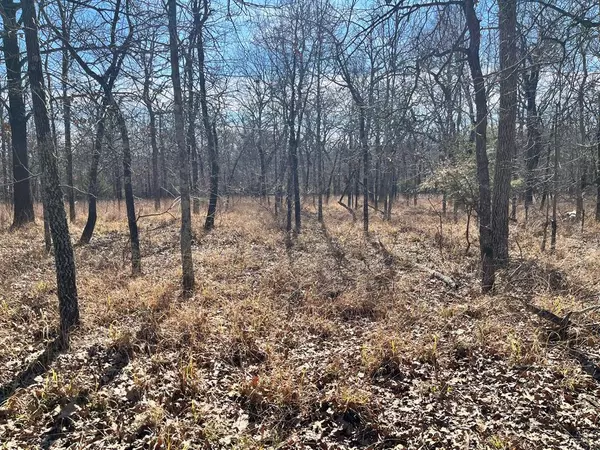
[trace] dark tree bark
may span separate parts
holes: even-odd
[[[317,75],[316,98],[316,135],[317,169],[317,219],[319,222],[323,222],[323,149],[322,126],[322,103],[321,78],[322,45],[320,39],[317,57]]]
[[[482,291],[487,292],[493,287],[495,275],[491,226],[491,194],[490,189],[489,166],[487,154],[487,97],[479,54],[481,37],[480,22],[476,15],[474,0],[465,0],[463,7],[469,32],[469,45],[467,57],[474,86],[474,98],[476,113],[475,140],[476,148],[477,174],[479,192],[478,205],[479,231],[482,274]]]
[[[72,152],[71,123],[71,99],[69,95],[69,78],[70,58],[68,49],[64,46],[62,50],[61,71],[61,82],[62,96],[63,116],[64,138],[64,148],[66,168],[67,196],[69,207],[69,218],[72,223],[76,220],[75,199]],[[61,25],[62,33],[66,40],[70,40],[70,25],[73,17],[73,13],[68,14],[60,0],[57,3],[61,19]]]
[[[57,289],[59,302],[61,335],[65,344],[68,332],[79,320],[78,298],[77,294],[75,261],[61,191],[57,163],[51,134],[50,123],[46,106],[46,93],[44,87],[34,0],[23,0],[23,16],[28,59],[29,77],[32,96],[33,109],[42,170],[43,198],[44,207],[47,211],[55,253],[55,263],[57,279]]]
[[[368,234],[369,228],[369,182],[370,160],[368,139],[367,137],[365,120],[366,112],[366,105],[361,103],[359,106],[359,135],[362,153],[363,173],[363,231]]]
[[[4,105],[0,105],[0,136],[1,140],[2,162],[2,187],[3,201],[8,203],[10,200],[10,186],[8,172],[9,158],[7,146],[7,130],[4,123]]]
[[[548,199],[549,191],[549,184],[550,162],[550,158],[552,151],[552,149],[550,145],[547,146],[544,175],[543,190],[540,205],[540,211],[543,211]]]
[[[45,250],[48,254],[51,250],[52,244],[51,232],[50,229],[49,218],[47,208],[42,205],[43,213],[44,238],[44,242]],[[43,195],[44,187],[42,184],[42,197]]]
[[[182,262],[182,282],[183,292],[185,296],[193,295],[195,281],[194,276],[192,253],[191,205],[190,204],[188,154],[185,142],[185,136],[182,91],[180,76],[178,45],[177,16],[176,0],[168,0],[168,18],[171,73],[174,95],[174,112],[176,140],[179,158],[179,169],[181,205],[181,228],[180,239]]]
[[[154,198],[154,206],[155,210],[160,209],[161,203],[161,196],[159,180],[159,152],[157,140],[156,117],[152,105],[148,107],[150,133],[152,152],[152,194]]]
[[[162,121],[163,113],[158,113],[158,129],[159,147],[160,171],[161,175],[160,186],[166,191],[160,193],[161,198],[168,190],[168,175],[166,157],[166,153]]]
[[[97,218],[98,173],[99,165],[102,149],[103,141],[105,136],[106,120],[107,111],[110,100],[105,94],[100,111],[100,116],[98,119],[94,141],[93,151],[89,174],[88,197],[88,215],[85,226],[79,241],[80,244],[88,244],[91,240],[94,231]]]
[[[287,209],[287,219],[286,230],[291,232],[292,226],[291,220],[292,214],[292,208],[294,213],[294,233],[300,233],[301,229],[301,212],[299,170],[299,163],[298,152],[301,120],[300,116],[300,112],[302,93],[302,86],[304,78],[304,73],[301,66],[300,55],[302,51],[299,44],[299,20],[295,16],[293,27],[293,46],[291,58],[290,75],[290,97],[287,101],[287,121],[288,139],[287,144],[288,154],[287,158],[288,166]]]
[[[137,275],[141,273],[141,257],[139,243],[139,237],[133,192],[131,168],[131,153],[129,136],[126,122],[118,105],[113,101],[113,106],[117,121],[122,142],[123,160],[123,176],[128,225],[130,237],[132,274]]]
[[[68,76],[68,59],[65,64],[64,55],[63,56],[63,78],[62,76],[63,108],[64,138],[64,148],[66,164],[66,179],[68,186],[67,193],[69,208],[69,217],[71,222],[74,222],[76,218],[75,199],[73,184],[74,184],[72,151],[71,132],[71,102],[68,91],[68,79],[65,78]]]
[[[121,171],[118,165],[115,165],[113,170],[114,190],[114,194],[116,198],[117,202],[118,211],[121,212],[121,205],[123,198],[123,179]],[[114,149],[114,137],[113,133],[108,133],[108,147]],[[121,156],[117,150],[115,157]]]
[[[551,233],[551,252],[554,252],[556,248],[557,225],[557,205],[559,181],[559,168],[560,152],[558,135],[559,133],[559,127],[560,113],[561,109],[560,104],[557,104],[557,108],[555,113],[554,136],[554,164],[553,185],[552,210]]]
[[[281,153],[279,161],[275,160],[275,167],[276,171],[275,176],[276,189],[275,196],[275,213],[278,214],[278,207],[281,211],[283,208],[283,190],[285,177],[289,167],[289,151],[286,145],[281,145],[281,150],[276,150],[276,158],[280,151]],[[283,137],[282,141],[287,144],[289,130],[287,121],[285,121],[283,133],[282,132]],[[287,231],[291,231],[291,203],[288,208],[289,210],[287,216],[287,225],[286,227]]]
[[[596,135],[597,144],[596,159],[596,184],[597,194],[596,199],[595,220],[600,222],[600,111],[598,117],[598,127]],[[598,97],[598,104],[600,107],[600,94]]]
[[[187,130],[186,128],[187,137],[186,142],[188,150],[188,154],[191,159],[191,180],[192,210],[193,214],[199,214],[199,209],[197,177],[197,155],[196,132],[197,103],[194,87],[194,68],[193,66],[196,41],[196,37],[199,31],[199,26],[195,21],[188,37],[187,50],[184,59],[184,89],[187,89],[186,109],[187,115]],[[198,9],[197,2],[194,7]]]
[[[502,265],[508,262],[509,210],[511,182],[512,160],[516,145],[517,89],[518,78],[516,45],[517,41],[516,25],[517,21],[517,0],[499,0],[499,32],[500,68],[501,72],[500,87],[500,108],[498,126],[498,139],[496,157],[492,211],[492,226],[494,259],[496,264]]]
[[[583,72],[578,94],[578,119],[580,144],[583,148],[586,143],[585,118],[585,91],[588,75],[586,54],[584,49],[582,47],[581,53]],[[583,192],[585,185],[585,177],[583,168],[585,167],[585,159],[578,156],[576,162],[576,178],[575,182],[576,188],[576,222],[581,222],[584,212]]]
[[[527,116],[526,120],[527,126],[527,139],[526,168],[525,181],[526,185],[525,198],[526,211],[533,202],[533,193],[536,179],[535,172],[538,166],[542,150],[541,134],[540,129],[540,119],[538,115],[536,100],[540,69],[538,65],[534,64],[529,70],[524,73],[524,89],[526,100]]]
[[[191,158],[191,191],[193,195],[192,204],[192,208],[193,214],[200,214],[200,206],[198,184],[198,151],[196,139],[196,120],[198,113],[198,108],[199,102],[195,93],[194,86],[194,72],[193,67],[195,39],[199,31],[197,27],[194,27],[188,39],[189,43],[189,47],[185,63],[185,67],[187,82],[187,114],[188,118],[187,125],[187,144]]]
[[[193,194],[192,204],[193,206],[193,214],[198,214],[200,213],[199,168],[199,157],[198,144],[196,139],[195,124],[193,129],[188,131],[188,135],[190,139],[189,143],[191,160],[191,190]],[[198,100],[193,102],[192,114],[194,123],[198,114]]]
[[[211,120],[209,114],[207,94],[206,79],[205,53],[204,46],[204,24],[209,16],[209,7],[208,0],[202,0],[203,4],[203,12],[201,13],[199,3],[194,4],[194,25],[197,31],[196,42],[197,42],[198,62],[199,99],[203,124],[205,132],[210,169],[209,199],[207,215],[204,226],[205,230],[212,230],[214,227],[218,199],[219,169],[216,129],[216,123],[215,119]]]
[[[260,80],[257,80],[256,94],[257,96],[257,111],[256,126],[257,130],[256,147],[259,158],[260,169],[259,182],[259,187],[260,201],[263,202],[267,200],[266,172],[267,170],[266,157],[263,145],[263,113],[265,106],[260,89]]]
[[[152,151],[152,196],[154,199],[154,207],[155,211],[160,209],[161,201],[161,195],[159,181],[159,150],[157,142],[157,134],[156,115],[154,110],[153,99],[150,93],[155,46],[155,40],[150,38],[150,48],[147,57],[144,55],[143,65],[144,67],[144,81],[142,97],[148,113],[149,119],[149,123],[150,139]]]
[[[9,102],[9,119],[11,131],[13,174],[13,202],[14,210],[13,227],[19,227],[34,220],[33,200],[30,181],[31,175],[29,168],[27,138],[27,121],[23,93],[20,52],[17,33],[19,28],[16,18],[16,12],[21,7],[21,3],[15,3],[11,0],[2,0],[0,4],[4,28],[2,37],[7,75],[7,82]]]
[[[288,135],[289,165],[288,170],[289,174],[288,181],[288,221],[287,230],[291,232],[291,222],[292,208],[294,212],[294,232],[299,233],[301,229],[301,210],[298,165],[298,137],[296,131],[296,114],[290,114],[291,118],[288,119],[289,137]],[[293,95],[292,104],[291,108],[295,111],[295,95]]]

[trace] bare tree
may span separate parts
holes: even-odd
[[[61,334],[62,340],[66,345],[68,332],[72,326],[77,324],[79,320],[78,298],[77,294],[75,261],[60,186],[54,143],[52,137],[46,101],[46,97],[38,36],[38,28],[35,9],[34,0],[23,0],[23,17],[28,60],[28,68],[37,138],[42,168],[43,201],[45,210],[47,210],[54,248],[61,327]]]
[[[479,234],[482,270],[482,289],[487,292],[493,287],[495,276],[491,222],[491,196],[488,159],[487,154],[487,135],[488,117],[487,95],[484,76],[481,67],[480,55],[481,31],[480,22],[476,14],[474,0],[465,0],[463,6],[467,25],[469,32],[469,46],[467,52],[467,56],[474,88],[474,98],[476,113],[475,131],[476,135],[475,140],[477,167],[477,174],[479,194],[478,208],[479,228]]]
[[[108,46],[109,54],[108,58],[109,64],[104,73],[98,74],[90,63],[75,49],[71,43],[56,26],[52,26],[53,30],[67,48],[73,58],[88,76],[95,80],[102,90],[102,105],[95,138],[94,151],[90,173],[89,204],[88,219],[80,240],[81,243],[89,243],[93,234],[97,217],[97,211],[96,204],[98,191],[97,187],[98,167],[102,145],[105,133],[105,125],[106,116],[109,112],[114,114],[117,121],[121,137],[123,156],[123,176],[130,242],[132,270],[133,275],[141,273],[141,257],[139,245],[139,239],[133,192],[131,168],[131,152],[129,135],[126,122],[119,104],[114,95],[113,89],[130,46],[133,38],[133,25],[130,8],[130,0],[116,0],[112,14],[110,25],[110,42]],[[117,45],[118,34],[116,29],[125,30],[125,36],[121,44]],[[123,16],[125,21],[124,27],[120,22]]]
[[[156,32],[156,28],[153,28],[144,44],[148,44],[148,48],[141,49],[141,64],[143,68],[144,78],[142,92],[142,98],[148,112],[150,139],[152,150],[152,189],[154,200],[154,206],[155,210],[159,210],[161,203],[161,197],[159,177],[159,147],[157,141],[157,128],[155,107],[156,97],[161,93],[161,89],[157,89],[151,84],[155,74]]]
[[[217,139],[215,118],[210,116],[208,102],[207,85],[206,78],[205,33],[204,26],[210,15],[210,9],[209,0],[194,0],[193,9],[193,25],[196,32],[196,42],[198,57],[198,73],[200,110],[206,138],[206,142],[210,167],[209,201],[207,214],[204,226],[205,230],[211,230],[214,228],[218,197],[219,178],[218,143]]]
[[[76,217],[73,169],[72,141],[71,132],[71,99],[69,89],[69,74],[71,63],[69,51],[63,44],[61,54],[62,58],[61,63],[61,79],[64,133],[64,149],[66,165],[66,169],[67,195],[69,207],[69,217],[71,222],[74,222]],[[70,31],[75,12],[75,8],[74,4],[64,5],[61,0],[56,0],[56,4],[59,11],[61,22],[61,32],[67,41],[71,41]]]
[[[492,226],[494,259],[496,264],[505,264],[508,260],[509,210],[509,204],[511,183],[512,159],[515,152],[516,136],[518,64],[516,51],[517,41],[516,27],[517,23],[517,0],[498,0],[499,9],[498,18],[499,25],[500,77],[500,106],[498,126],[498,141],[497,145],[492,210]]]
[[[182,263],[182,283],[184,296],[192,296],[194,289],[194,275],[192,253],[191,207],[190,202],[188,155],[185,143],[183,103],[179,63],[179,43],[177,27],[177,9],[176,0],[168,0],[167,7],[170,41],[171,74],[174,96],[175,137],[179,156],[179,175],[181,206],[181,234],[180,239]]]
[[[23,86],[21,74],[21,67],[22,63],[18,41],[18,35],[19,25],[17,19],[17,10],[21,8],[21,3],[15,3],[11,0],[1,0],[0,5],[0,12],[3,20],[2,47],[5,58],[9,104],[8,109],[11,134],[13,176],[14,183],[13,188],[13,202],[14,212],[13,227],[19,227],[34,220],[33,200],[30,181],[34,175],[30,172],[27,141],[27,120],[23,92]]]

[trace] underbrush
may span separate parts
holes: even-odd
[[[330,448],[588,448],[600,440],[599,385],[587,372],[599,363],[598,310],[575,317],[567,327],[547,319],[579,311],[595,302],[600,280],[597,244],[600,226],[588,222],[583,231],[569,224],[560,224],[556,254],[540,251],[539,216],[511,225],[511,263],[500,271],[493,296],[479,294],[476,226],[472,223],[469,246],[465,237],[466,217],[440,219],[435,200],[415,206],[395,205],[392,221],[384,222],[373,212],[369,237],[342,207],[326,206],[324,225],[317,223],[309,201],[304,207],[302,233],[286,237],[282,220],[252,199],[234,199],[218,217],[215,231],[203,233],[201,217],[194,216],[194,255],[197,289],[192,300],[181,297],[177,220],[163,216],[140,218],[143,276],[132,278],[128,271],[126,211],[109,202],[101,205],[97,231],[90,246],[76,247],[82,325],[72,334],[70,350],[52,356],[42,368],[34,361],[50,347],[58,317],[52,256],[43,252],[43,230],[39,223],[11,233],[0,219],[0,306],[0,377],[4,402],[0,409],[0,433],[9,448],[101,446],[120,448]],[[71,230],[75,239],[84,225],[83,210]],[[43,369],[29,379],[19,377],[33,366]],[[454,287],[433,274],[432,270],[452,279]],[[144,211],[152,211],[151,203],[143,203]]]

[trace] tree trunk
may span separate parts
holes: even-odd
[[[204,227],[207,231],[214,228],[218,197],[219,172],[217,140],[216,133],[216,123],[213,118],[212,124],[209,115],[207,93],[205,67],[205,57],[203,27],[204,22],[209,16],[208,2],[204,0],[204,11],[202,17],[198,6],[194,8],[194,26],[197,27],[197,41],[198,63],[199,99],[203,124],[207,141],[207,146],[210,169],[209,200],[208,209]]]
[[[596,137],[597,144],[596,161],[596,182],[597,196],[596,201],[595,220],[600,222],[600,111],[598,117],[598,122],[597,126],[598,126]],[[598,104],[600,107],[600,93],[598,99]]]
[[[288,233],[292,231],[292,226],[293,196],[293,178],[292,171],[291,154],[288,150],[287,162],[288,160],[287,171],[287,177],[286,200],[286,230]]]
[[[299,114],[302,95],[301,94],[302,76],[298,72],[298,66],[299,52],[293,51],[292,57],[291,76],[291,98],[288,105],[288,116],[287,120],[289,133],[288,140],[288,168],[289,172],[288,183],[288,232],[291,227],[291,222],[289,218],[293,205],[295,222],[294,232],[299,233],[301,229],[301,210],[299,180],[298,165],[298,153],[300,121]],[[294,22],[294,39],[298,40],[298,22]]]
[[[263,105],[259,102],[257,122],[257,129],[258,135],[256,145],[257,150],[259,158],[260,168],[259,185],[259,189],[260,201],[261,203],[267,200],[266,175],[267,168],[266,163],[265,154],[263,146],[262,116],[263,112]]]
[[[153,107],[151,103],[147,103],[149,118],[150,137],[152,150],[152,195],[154,199],[154,209],[159,211],[161,204],[161,196],[159,180],[159,151],[157,139],[156,116]]]
[[[300,192],[299,185],[298,162],[298,140],[294,125],[293,121],[290,125],[289,145],[290,157],[290,170],[291,192],[294,214],[294,232],[299,233],[301,229],[301,213]]]
[[[67,195],[69,207],[69,218],[72,223],[76,220],[75,198],[73,170],[72,145],[71,138],[71,100],[68,93],[68,59],[64,60],[68,57],[68,52],[63,52],[67,55],[63,54],[62,92],[63,98],[63,113],[64,135],[64,147],[66,166]]]
[[[468,61],[474,85],[474,90],[476,114],[475,139],[476,149],[477,173],[479,192],[479,208],[478,212],[481,261],[482,266],[482,291],[487,292],[493,287],[495,275],[491,226],[491,201],[489,171],[487,152],[487,96],[485,88],[485,81],[482,73],[479,53],[481,37],[480,24],[475,11],[474,0],[465,0],[464,9],[467,24],[469,31],[469,38]]]
[[[369,228],[369,173],[370,167],[369,148],[366,127],[366,105],[360,103],[359,108],[359,136],[362,153],[363,177],[363,231],[368,234]]]
[[[585,147],[586,141],[584,108],[585,90],[588,75],[587,66],[587,60],[585,52],[582,48],[581,53],[583,68],[583,75],[580,86],[578,96],[579,122],[579,136],[582,149]],[[578,223],[582,221],[584,205],[583,202],[583,193],[585,178],[583,169],[585,166],[585,157],[582,158],[581,152],[577,152],[576,165],[576,182],[576,220]]]
[[[159,137],[159,155],[161,170],[160,185],[165,191],[164,193],[161,189],[160,195],[162,197],[168,190],[168,175],[166,157],[166,151],[164,141],[164,136],[162,124],[162,120],[163,114],[159,112],[158,139]]]
[[[45,250],[48,254],[50,252],[52,244],[51,232],[50,229],[48,213],[47,208],[42,205],[43,213],[44,238]],[[42,197],[43,195],[44,188],[42,185]],[[43,204],[43,197],[42,202]]]
[[[500,88],[500,107],[498,127],[498,136],[492,210],[492,227],[494,259],[496,264],[505,265],[508,261],[509,210],[511,181],[512,162],[516,141],[517,91],[517,56],[516,52],[517,40],[516,30],[517,16],[517,0],[499,0],[499,8],[500,66],[501,73]]]
[[[539,163],[539,159],[541,155],[542,147],[540,127],[540,119],[538,115],[536,101],[537,89],[539,78],[539,66],[534,65],[524,77],[524,88],[527,105],[527,142],[526,165],[526,181],[525,203],[527,209],[533,202],[533,194],[535,182],[535,171]]]
[[[110,93],[105,92],[100,112],[100,116],[97,123],[92,159],[89,175],[88,198],[88,214],[87,221],[79,241],[80,244],[88,244],[92,237],[94,231],[97,218],[98,173],[99,165],[103,142],[105,133],[107,109],[110,102]]]
[[[209,200],[208,210],[204,227],[207,230],[211,230],[214,228],[216,212],[217,208],[218,196],[219,174],[220,170],[218,160],[216,129],[216,125],[213,123],[212,131],[213,135],[212,144],[208,144],[209,150],[210,169]]]
[[[27,123],[21,75],[21,63],[17,32],[19,28],[16,18],[16,12],[20,7],[20,3],[15,3],[11,0],[2,0],[1,5],[4,26],[3,39],[3,47],[5,59],[9,104],[9,120],[11,128],[11,133],[13,160],[13,194],[14,212],[13,227],[19,227],[34,220],[33,199],[31,191],[31,174],[29,169],[26,122]]]
[[[396,175],[395,170],[393,166],[392,167],[390,161],[390,171],[388,184],[387,191],[387,210],[385,215],[387,221],[391,221],[391,217],[394,198],[395,198],[396,182]]]
[[[78,323],[79,319],[78,299],[77,294],[75,261],[60,186],[58,167],[54,151],[46,102],[46,95],[44,87],[37,27],[35,16],[34,0],[23,0],[23,15],[28,59],[29,77],[31,89],[36,131],[42,169],[43,202],[47,212],[53,240],[55,253],[55,262],[61,326],[61,337],[66,345],[68,332],[72,326]]]
[[[130,238],[131,254],[132,274],[137,275],[141,273],[141,258],[139,242],[139,238],[132,183],[131,162],[131,152],[128,131],[125,119],[122,114],[118,105],[113,101],[113,105],[121,137],[123,156],[123,174],[125,197],[127,215]]]
[[[62,103],[63,109],[64,148],[66,167],[67,196],[69,207],[69,218],[70,222],[74,222],[76,218],[74,182],[73,173],[72,148],[71,127],[71,99],[69,96],[69,77],[70,57],[68,49],[65,46],[62,51],[61,70]],[[68,19],[63,8],[59,1],[58,5],[61,16],[61,23],[63,36],[68,40],[70,39],[70,28],[68,24]]]
[[[195,105],[193,87],[190,87],[188,94],[189,97],[188,102],[188,119],[187,142],[191,159],[191,191],[193,196],[192,203],[192,210],[193,214],[200,214],[200,206],[198,184],[198,152],[196,138],[196,132],[195,128],[197,109]]]
[[[319,49],[317,65],[317,73],[316,102],[316,140],[317,162],[316,160],[317,168],[317,218],[318,222],[323,222],[323,147],[322,130],[322,107],[321,84],[321,48],[319,45]]]
[[[554,129],[554,163],[553,186],[552,212],[551,233],[551,252],[554,252],[556,247],[557,219],[557,207],[559,176],[559,154],[558,135],[559,123],[560,105],[557,106]]]
[[[196,137],[196,119],[198,111],[198,102],[195,98],[194,85],[194,76],[193,65],[194,49],[193,47],[195,36],[200,30],[195,29],[190,33],[189,42],[190,42],[185,63],[185,67],[187,82],[187,114],[188,118],[187,125],[187,145],[189,150],[189,154],[191,158],[191,190],[193,198],[192,201],[192,210],[193,214],[200,214],[200,207],[198,187],[198,157]]]
[[[297,106],[300,96],[296,94],[295,77],[295,71],[292,80],[292,97],[289,108],[288,127],[289,134],[288,137],[288,187],[287,191],[288,221],[287,231],[291,231],[291,220],[292,208],[294,212],[294,232],[299,233],[301,229],[301,211],[298,168],[298,135],[296,129]],[[295,62],[294,64],[294,72],[295,70]]]
[[[198,145],[196,139],[196,135],[195,130],[190,136],[191,140],[190,145],[191,167],[191,188],[193,196],[192,200],[193,210],[193,214],[200,214],[200,201],[199,194],[200,196],[199,185],[199,163],[198,158],[199,154],[198,149]],[[197,111],[193,114],[196,115]]]
[[[0,136],[1,140],[2,162],[2,200],[8,204],[10,200],[10,189],[8,171],[9,159],[7,147],[7,140],[6,131],[4,120],[4,106],[0,104]]]
[[[546,156],[546,162],[544,174],[544,180],[543,187],[542,196],[540,204],[540,211],[543,211],[548,199],[548,194],[549,190],[548,188],[549,184],[550,162],[550,158],[552,151],[550,144],[548,146]]]
[[[275,176],[276,189],[275,200],[276,205],[275,210],[277,215],[277,209],[282,210],[283,206],[284,192],[283,193],[284,183],[284,179],[289,168],[289,153],[287,145],[285,147],[281,145],[281,157],[279,163],[275,162],[276,173]],[[287,142],[288,138],[288,125],[286,120],[284,126],[282,142]],[[291,231],[291,219],[290,217],[288,231]],[[278,153],[276,150],[276,157]]]
[[[181,234],[180,239],[182,262],[182,284],[184,296],[189,296],[193,294],[195,281],[194,276],[192,252],[192,236],[190,200],[188,155],[185,143],[184,119],[182,94],[179,65],[178,42],[176,0],[168,0],[168,20],[171,73],[174,95],[174,115],[176,140],[179,158],[179,176],[181,203]]]
[[[260,169],[260,173],[259,184],[261,203],[267,199],[266,174],[267,169],[264,150],[262,144],[262,132],[259,127],[259,134],[257,146],[257,150],[259,155]],[[261,126],[259,121],[259,126]]]
[[[54,148],[58,150],[58,144],[56,126],[55,114],[54,107],[54,103],[52,83],[52,79],[51,74],[48,67],[49,61],[49,56],[48,53],[45,57],[44,71],[46,75],[47,84],[48,100],[48,111],[50,118],[51,130],[51,134]],[[59,172],[59,178],[60,176],[60,170]]]

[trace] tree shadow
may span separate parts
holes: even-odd
[[[16,375],[14,379],[0,386],[0,405],[4,404],[18,389],[25,388],[34,383],[35,378],[47,371],[50,365],[66,347],[64,341],[60,333],[55,332],[56,336],[48,343],[44,351],[33,361],[29,363]]]
[[[123,370],[129,364],[131,357],[131,348],[125,346],[105,348],[96,344],[88,348],[87,352],[89,357],[93,359],[96,365],[104,368],[98,379],[98,389],[110,384]],[[40,447],[45,450],[49,449],[59,439],[67,435],[75,430],[75,418],[71,416],[76,412],[76,405],[83,405],[89,402],[88,392],[85,392],[67,400],[69,400],[54,417],[51,424],[41,436]]]
[[[553,293],[570,294],[581,300],[591,300],[597,298],[597,293],[589,288],[583,281],[550,264],[544,264],[535,259],[517,259],[510,262],[506,268],[507,272],[506,286],[512,291],[516,288],[523,293],[529,296],[533,296],[541,291],[545,291]]]
[[[47,372],[51,364],[56,360],[58,356],[68,348],[63,337],[55,331],[55,336],[46,346],[43,352],[30,362],[10,381],[0,386],[0,405],[2,405],[20,389],[26,388],[35,383],[35,379]],[[94,345],[88,349],[88,356],[95,360],[96,364],[103,369],[98,381],[99,387],[107,385],[115,379],[130,362],[132,350],[129,346],[114,346],[106,349],[98,345]],[[87,395],[83,394],[71,399],[53,419],[48,429],[41,437],[40,448],[49,449],[56,440],[73,430],[74,420],[71,416],[75,405],[85,404],[88,400]]]
[[[331,254],[340,266],[349,264],[349,261],[341,245],[337,239],[333,238],[329,232],[325,222],[320,223],[321,230]]]
[[[527,309],[539,317],[549,321],[558,326],[558,328],[555,332],[560,341],[568,341],[568,328],[571,322],[568,315],[562,318],[547,310],[528,303],[526,305]],[[596,381],[600,383],[600,367],[584,352],[568,345],[568,350],[569,356],[576,360],[580,363],[582,369]],[[600,334],[600,330],[594,330],[596,334]]]

